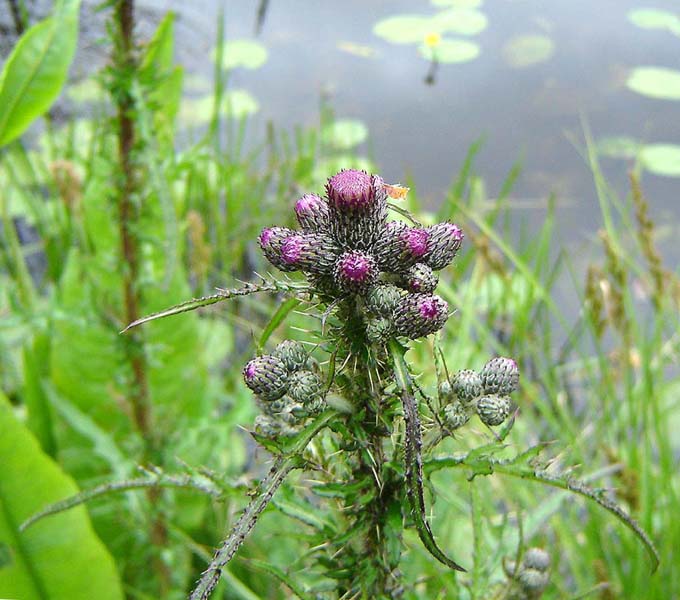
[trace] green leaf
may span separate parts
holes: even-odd
[[[288,299],[280,305],[264,329],[260,337],[258,344],[258,352],[263,352],[266,344],[271,335],[293,310],[298,307],[301,301],[294,297]]]
[[[638,67],[633,70],[627,80],[626,84],[629,89],[642,95],[657,99],[674,100],[680,100],[680,71],[662,67],[647,66],[643,67]]]
[[[535,35],[519,35],[511,38],[505,45],[503,49],[503,57],[508,65],[515,68],[524,68],[548,61],[554,55],[554,43],[549,37],[542,35]]]
[[[419,48],[419,53],[428,60],[446,64],[459,63],[468,62],[476,58],[480,53],[480,49],[477,44],[465,40],[445,39],[441,39],[436,45],[432,46],[423,44]]]
[[[241,39],[225,41],[223,49],[222,67],[227,70],[242,67],[250,69],[257,69],[265,63],[268,57],[267,49],[260,43],[253,40]],[[212,59],[216,61],[216,51],[213,49]]]
[[[641,154],[641,158],[645,168],[652,173],[661,176],[676,177],[680,177],[680,145],[670,144],[650,144],[643,147]]]
[[[439,32],[432,17],[421,15],[406,14],[389,17],[380,21],[373,26],[373,33],[389,42],[397,44],[406,44],[422,42],[427,34]]]
[[[36,118],[46,112],[58,96],[66,80],[69,68],[76,49],[78,34],[78,20],[79,0],[64,0],[57,5],[53,16],[38,23],[25,32],[8,58],[0,75],[0,147],[7,144],[22,134]]]
[[[124,596],[112,557],[95,534],[84,509],[80,508],[57,516],[23,533],[18,533],[18,527],[21,522],[46,504],[78,492],[75,484],[41,451],[36,439],[14,418],[10,405],[4,397],[0,397],[0,462],[2,469],[0,480],[0,549],[5,548],[3,564],[0,564],[0,597],[27,600],[91,600],[122,600]]]
[[[368,137],[368,129],[362,121],[354,119],[341,119],[327,125],[322,129],[322,138],[325,143],[339,150],[348,150],[366,141]]]
[[[664,30],[680,36],[680,16],[667,11],[656,9],[636,9],[628,12],[627,16],[629,21],[636,26],[643,29],[658,30]]]

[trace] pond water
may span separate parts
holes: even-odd
[[[625,87],[632,67],[650,65],[680,69],[680,33],[635,27],[627,17],[630,10],[651,7],[645,0],[573,0],[569,2],[537,0],[387,0],[310,0],[228,1],[205,0],[160,2],[147,0],[136,4],[141,38],[149,37],[165,9],[177,12],[178,58],[189,73],[212,77],[218,12],[224,7],[227,39],[256,38],[268,49],[269,59],[260,69],[235,69],[229,83],[249,91],[261,104],[250,131],[257,139],[269,120],[282,127],[318,124],[320,99],[327,96],[337,118],[361,119],[370,131],[368,150],[387,181],[402,181],[410,174],[429,207],[440,204],[470,145],[482,135],[486,141],[477,161],[477,171],[486,180],[488,196],[493,199],[514,162],[521,159],[524,168],[511,197],[531,222],[540,223],[546,198],[554,192],[559,205],[562,236],[568,241],[581,241],[596,230],[600,221],[591,173],[573,142],[583,144],[583,122],[587,123],[596,139],[625,135],[647,143],[680,143],[680,102],[645,97]],[[439,65],[433,85],[424,81],[431,65],[417,53],[417,44],[392,44],[375,35],[372,28],[379,20],[402,13],[433,15],[443,9],[432,4],[456,4],[476,5],[486,18],[487,26],[470,38],[480,47],[479,57],[466,63]],[[643,184],[656,221],[665,225],[660,233],[665,255],[677,260],[680,256],[672,242],[680,213],[680,179],[645,173]],[[508,65],[508,44],[518,35],[541,36],[553,44],[547,60],[519,68]],[[102,15],[94,13],[94,4],[85,4],[81,56],[75,71],[91,68],[97,53]],[[619,192],[626,193],[628,161],[603,157],[604,171]],[[680,14],[678,0],[653,0],[652,7]],[[264,3],[267,9],[259,32],[255,33],[258,10]]]
[[[573,141],[583,144],[583,122],[587,122],[595,139],[624,135],[649,143],[680,143],[680,103],[638,95],[625,86],[630,70],[640,64],[680,68],[680,37],[664,31],[636,28],[627,18],[628,11],[651,6],[641,0],[574,0],[567,2],[532,0],[488,0],[481,7],[489,25],[473,38],[482,50],[477,58],[467,63],[439,65],[434,85],[424,83],[430,65],[417,53],[415,45],[392,45],[372,32],[375,22],[400,13],[434,14],[438,9],[428,2],[413,0],[346,0],[342,2],[297,0],[271,0],[258,39],[269,49],[269,60],[258,70],[235,70],[231,83],[249,90],[260,101],[259,124],[269,120],[286,127],[317,122],[321,94],[327,94],[337,117],[361,119],[369,128],[371,155],[388,181],[401,181],[410,173],[429,206],[439,205],[470,144],[483,135],[485,142],[477,162],[478,172],[486,179],[489,197],[494,198],[513,163],[521,158],[524,168],[512,195],[531,221],[540,222],[545,199],[554,192],[559,203],[563,238],[574,243],[595,232],[600,222],[592,176]],[[179,59],[192,71],[211,72],[218,2],[203,0],[190,3],[171,3],[178,12]],[[676,260],[680,257],[672,241],[680,216],[680,179],[646,174],[643,183],[656,221],[667,226],[660,232],[665,255]],[[515,35],[547,36],[554,44],[551,58],[524,68],[512,68],[507,62],[507,45]],[[227,38],[253,38],[259,2],[239,1],[225,3]],[[605,173],[619,192],[626,193],[628,161],[602,158]],[[652,7],[680,13],[678,1],[654,0]],[[342,49],[350,46],[371,53],[370,57],[355,55]]]

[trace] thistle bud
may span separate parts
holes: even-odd
[[[478,373],[472,370],[461,370],[454,374],[452,381],[452,391],[461,402],[467,404],[473,401],[484,393],[481,377]]]
[[[287,268],[281,270],[300,270],[320,274],[329,272],[336,260],[337,247],[327,235],[317,233],[301,234],[295,234],[287,237],[282,243],[280,249],[280,260]]]
[[[533,547],[528,549],[524,555],[522,563],[524,567],[535,569],[539,571],[545,571],[549,569],[550,565],[550,556],[548,552],[541,548]]]
[[[281,424],[276,419],[269,415],[256,415],[254,422],[254,427],[256,432],[267,437],[273,437],[279,434],[281,428]]]
[[[378,345],[384,345],[393,337],[395,332],[393,323],[388,319],[383,317],[369,320],[366,326],[366,337],[370,343]]]
[[[453,392],[451,384],[448,380],[444,380],[438,384],[438,396],[441,403],[449,403],[454,400]]]
[[[384,226],[375,244],[375,253],[378,263],[382,270],[397,273],[402,273],[426,255],[428,250],[428,234],[426,230],[421,228],[410,227],[401,221],[391,221]]]
[[[260,246],[265,256],[270,263],[277,268],[283,271],[292,271],[299,270],[297,266],[291,264],[284,260],[281,252],[283,243],[290,237],[295,235],[295,231],[291,229],[283,227],[271,227],[264,228],[258,238]]]
[[[428,236],[428,250],[423,262],[427,263],[433,270],[440,270],[449,265],[460,249],[464,236],[462,231],[457,225],[447,222],[432,225],[426,228]]]
[[[290,376],[288,384],[288,395],[296,402],[306,405],[310,404],[317,400],[321,397],[323,390],[323,383],[317,374],[307,369],[294,372]]]
[[[502,424],[510,414],[511,406],[511,401],[509,397],[505,396],[501,396],[493,394],[483,396],[477,400],[476,409],[481,421],[488,426],[496,426]]]
[[[352,251],[342,254],[337,260],[334,267],[334,277],[336,285],[343,291],[349,293],[365,293],[375,282],[379,273],[376,266],[375,261],[371,256],[360,251]]]
[[[394,321],[397,334],[413,339],[426,336],[442,328],[448,318],[448,304],[438,296],[425,294],[408,294],[401,298],[394,312]]]
[[[304,232],[318,232],[327,229],[329,224],[329,207],[325,200],[314,194],[306,194],[297,201],[294,208],[298,222]]]
[[[283,362],[279,358],[269,355],[264,355],[255,358],[248,362],[244,368],[243,373],[246,385],[256,394],[264,400],[273,401],[279,399],[286,393],[288,384],[288,373]]]
[[[519,370],[516,362],[510,358],[496,357],[487,362],[482,369],[480,374],[485,393],[490,394],[508,395],[515,391],[518,387],[519,379]]]
[[[336,242],[343,247],[359,250],[369,250],[379,237],[386,218],[387,196],[382,179],[376,176],[370,176],[363,171],[349,169],[342,171],[329,179],[326,187],[329,207],[329,228]]]
[[[438,275],[427,265],[423,263],[416,263],[404,274],[403,281],[405,288],[412,292],[428,293],[433,293],[438,283]]]
[[[289,372],[295,371],[306,366],[308,355],[301,343],[291,340],[285,340],[279,343],[273,353],[273,355],[281,360]]]
[[[391,317],[394,310],[400,299],[405,293],[394,285],[388,284],[378,284],[370,288],[366,295],[366,307],[373,313],[385,317]]]
[[[536,598],[540,597],[541,593],[547,586],[549,582],[549,574],[546,572],[531,568],[525,568],[520,570],[517,580],[522,589],[526,592],[528,598]]]
[[[469,420],[470,416],[461,402],[456,401],[444,407],[444,416],[443,420],[446,427],[451,430],[455,430],[466,424]]]

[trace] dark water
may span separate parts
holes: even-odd
[[[252,130],[255,137],[269,119],[282,127],[318,124],[320,98],[327,95],[338,118],[359,118],[369,126],[371,154],[387,181],[402,181],[410,174],[429,206],[439,205],[470,144],[482,136],[486,142],[477,162],[477,172],[486,180],[488,196],[493,200],[512,165],[521,158],[525,170],[514,188],[513,200],[530,221],[538,225],[545,214],[538,208],[554,192],[560,207],[560,236],[571,242],[582,241],[599,227],[600,220],[591,173],[571,140],[583,143],[583,121],[587,122],[595,138],[624,134],[649,142],[680,143],[680,102],[647,99],[624,87],[628,69],[642,64],[680,68],[680,38],[664,32],[642,30],[627,22],[626,13],[632,8],[651,7],[680,12],[678,0],[552,0],[487,0],[481,8],[490,24],[476,39],[483,51],[477,59],[465,64],[440,66],[434,86],[423,83],[429,66],[411,45],[392,45],[376,37],[371,29],[379,19],[399,13],[432,14],[437,10],[424,0],[270,0],[259,39],[269,50],[269,61],[257,71],[236,70],[230,83],[249,90],[262,105]],[[254,37],[259,0],[212,0],[157,2],[137,2],[138,36],[148,39],[165,9],[178,13],[177,32],[178,58],[190,74],[212,75],[211,51],[215,44],[218,11],[225,8],[227,38]],[[665,254],[677,262],[680,253],[673,242],[680,217],[680,180],[645,174],[644,185],[655,219],[664,225],[660,235]],[[512,69],[503,61],[502,48],[511,37],[520,34],[545,34],[555,42],[555,52],[550,61],[523,69]],[[105,48],[97,44],[105,15],[94,12],[94,4],[83,5],[83,33],[76,70],[81,72],[105,60]],[[627,191],[626,161],[602,159],[606,175],[621,194]],[[341,41],[370,46],[378,52],[377,58],[363,58],[339,50]],[[8,20],[7,5],[3,2],[1,20]]]
[[[260,70],[235,72],[232,83],[249,90],[261,101],[260,123],[270,120],[282,126],[317,123],[320,96],[327,93],[338,118],[360,118],[370,127],[372,155],[387,180],[403,181],[407,173],[412,175],[429,205],[438,205],[472,142],[484,135],[485,143],[476,167],[487,183],[488,196],[494,198],[513,163],[522,158],[524,169],[512,196],[526,207],[529,220],[540,222],[543,212],[531,208],[554,192],[559,202],[563,238],[574,242],[595,231],[600,221],[591,173],[570,138],[583,142],[583,121],[587,122],[595,138],[624,134],[649,142],[680,143],[680,102],[647,99],[624,87],[628,69],[642,64],[680,68],[680,38],[664,32],[638,29],[628,22],[625,14],[632,8],[650,7],[680,12],[678,1],[590,0],[553,1],[529,0],[489,0],[481,7],[490,24],[477,38],[483,53],[474,61],[459,65],[441,65],[435,86],[423,83],[428,66],[411,45],[391,45],[374,36],[371,29],[377,20],[400,12],[432,14],[436,9],[424,1],[330,0],[271,0],[259,39],[270,49],[270,59]],[[211,72],[210,50],[214,44],[218,2],[206,0],[189,3],[170,3],[178,12],[179,59],[192,71]],[[530,33],[546,34],[555,42],[555,52],[550,61],[523,69],[512,69],[503,61],[502,48],[511,36]],[[656,219],[677,231],[680,209],[680,180],[645,174],[644,185]],[[234,1],[225,3],[228,38],[252,37],[259,2]],[[604,170],[617,190],[627,192],[626,161],[603,159]],[[339,41],[367,45],[378,50],[378,58],[362,58],[339,50]],[[666,255],[679,257],[670,241],[675,235],[666,227]]]

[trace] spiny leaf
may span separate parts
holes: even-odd
[[[222,496],[223,492],[208,481],[200,481],[190,475],[171,475],[160,472],[151,477],[147,476],[124,481],[106,483],[91,489],[83,491],[60,501],[48,505],[40,511],[34,514],[21,524],[19,531],[23,531],[41,519],[45,517],[59,513],[94,499],[112,493],[154,487],[181,488],[193,489],[205,494],[218,498]]]
[[[432,556],[450,568],[459,571],[465,572],[466,570],[448,557],[437,544],[426,518],[426,510],[423,489],[423,469],[421,451],[422,444],[420,423],[416,401],[411,390],[411,384],[409,374],[403,358],[403,348],[393,339],[390,343],[390,349],[394,363],[394,373],[397,384],[400,389],[406,427],[405,462],[407,493],[419,536],[425,547]]]

